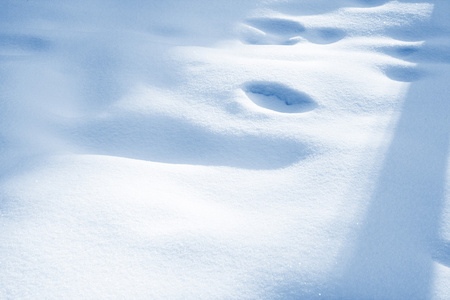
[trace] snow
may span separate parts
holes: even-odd
[[[437,0],[374,1],[362,0],[227,0],[107,1],[5,0],[0,3],[0,269],[0,299],[450,299],[450,116],[450,39],[449,2]]]

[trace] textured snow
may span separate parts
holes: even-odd
[[[450,1],[322,0],[217,0],[113,1],[2,0],[0,10],[0,299],[450,299],[450,85]]]

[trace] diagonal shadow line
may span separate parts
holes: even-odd
[[[446,267],[450,268],[450,241],[444,242],[446,241],[438,241],[435,248],[433,252],[433,259],[443,265],[448,266]]]
[[[446,79],[450,76],[449,65],[440,67],[444,74],[430,78],[425,78],[411,85],[405,100],[401,116],[398,123],[362,228],[359,234],[356,246],[342,278],[342,293],[349,299],[429,299],[432,287],[433,247],[444,242],[439,241],[439,222],[444,198],[446,173],[450,136],[450,88]],[[437,0],[434,10],[439,13],[450,7],[447,3],[442,8]],[[438,17],[434,12],[432,22],[439,22]]]

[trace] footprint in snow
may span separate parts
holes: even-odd
[[[411,56],[419,52],[420,48],[420,46],[416,45],[404,45],[406,46],[402,46],[392,47],[392,52],[393,57],[395,55],[398,57],[406,58]]]
[[[405,60],[410,62],[419,63],[440,63],[438,64],[446,63],[450,63],[450,43],[443,44],[439,42],[425,42],[427,43],[419,42],[414,42],[414,43],[403,45],[398,45],[385,47],[381,47],[382,52],[391,56]]]
[[[391,66],[383,67],[382,70],[387,77],[393,80],[403,82],[411,82],[416,81],[420,79],[424,76],[424,71],[421,69],[413,65],[411,66],[397,65],[393,65],[395,66]]]
[[[345,36],[345,32],[337,28],[324,27],[307,29],[304,25],[299,22],[292,20],[280,18],[254,18],[247,20],[247,24],[242,26],[241,31],[241,39],[246,43],[256,45],[293,45],[303,41],[307,41],[318,44],[328,44],[336,42],[344,38]]]
[[[249,99],[255,103],[255,104],[264,108],[283,113],[297,113],[309,111],[315,108],[317,104],[308,94],[291,88],[283,84],[275,82],[265,81],[254,81],[244,84],[243,89]]]

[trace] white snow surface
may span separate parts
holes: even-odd
[[[320,0],[77,0],[1,0],[0,11],[0,299],[450,299],[450,177],[449,171],[450,99],[450,1]]]

